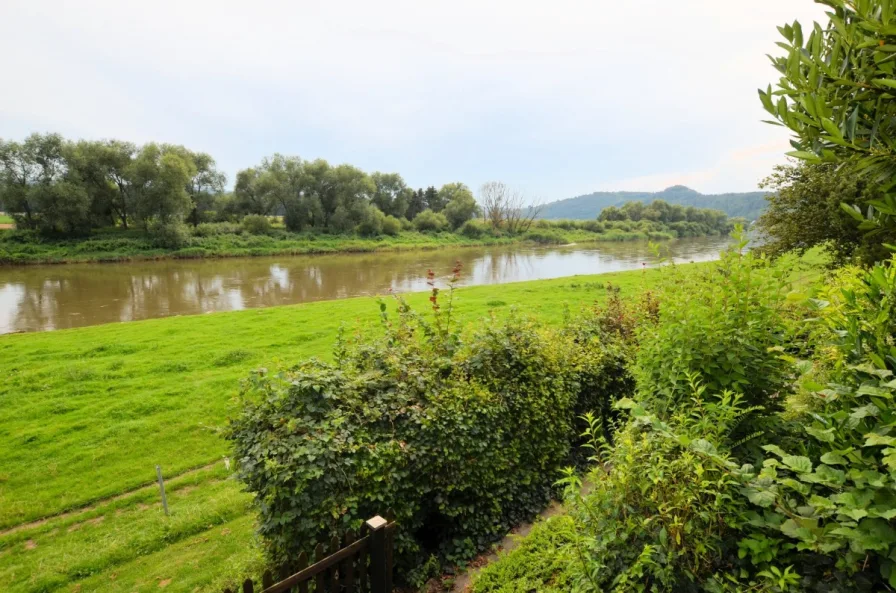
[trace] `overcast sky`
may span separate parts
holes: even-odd
[[[34,131],[57,131],[71,138],[108,138],[176,143],[211,153],[229,177],[275,152],[353,164],[369,171],[400,172],[413,187],[461,180],[474,188],[486,180],[499,179],[549,201],[598,190],[658,190],[681,183],[703,192],[751,191],[788,149],[786,131],[760,122],[765,116],[755,91],[778,78],[764,54],[776,51],[777,25],[794,20],[823,20],[823,11],[810,0],[580,0],[335,1],[179,1],[4,0],[0,15],[0,51],[4,57],[0,112],[0,137],[19,139]]]

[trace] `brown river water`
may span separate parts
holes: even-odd
[[[610,242],[553,247],[514,246],[483,248],[448,248],[424,251],[203,260],[175,260],[113,264],[77,264],[50,266],[0,267],[0,334],[25,331],[43,331],[169,316],[245,309],[397,292],[426,291],[426,274],[430,268],[441,278],[446,278],[457,260],[463,263],[462,285],[484,285],[637,269],[653,259],[646,242]],[[712,260],[729,243],[729,238],[711,237],[662,242],[670,257],[680,262]]]

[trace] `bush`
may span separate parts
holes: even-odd
[[[748,504],[738,492],[746,477],[731,456],[727,435],[736,425],[743,410],[739,397],[728,392],[712,396],[692,375],[690,385],[695,406],[690,409],[679,409],[666,422],[653,415],[639,403],[624,399],[619,405],[630,411],[632,420],[617,434],[615,447],[607,448],[592,420],[593,450],[604,452],[589,479],[594,488],[583,496],[581,479],[570,471],[567,476],[567,506],[576,524],[569,556],[574,559],[568,570],[577,590],[589,591],[720,591],[727,580],[738,581],[737,538]],[[760,590],[743,586],[732,590]]]
[[[564,244],[568,243],[565,237],[557,231],[553,230],[551,231],[530,231],[525,234],[523,238],[524,240],[541,244]]]
[[[461,335],[450,328],[451,304],[442,310],[434,290],[434,321],[424,321],[399,300],[397,320],[389,318],[383,302],[384,335],[378,340],[337,344],[334,365],[312,359],[278,375],[261,374],[252,379],[241,415],[231,425],[228,437],[233,443],[241,478],[255,495],[261,516],[260,530],[272,559],[280,563],[388,508],[394,509],[400,526],[396,539],[396,557],[401,574],[414,581],[415,570],[433,553],[446,563],[467,559],[545,506],[579,432],[576,417],[580,398],[598,398],[603,392],[594,391],[596,369],[615,368],[615,353],[601,358],[601,340],[590,340],[584,349],[567,334],[553,332],[512,315],[508,320],[483,322],[478,332]]]
[[[242,218],[241,225],[242,227],[247,233],[255,235],[263,235],[271,233],[271,226],[269,218],[263,215],[249,214]]]
[[[179,249],[189,245],[190,241],[190,230],[188,226],[182,222],[174,222],[176,221],[165,222],[157,221],[151,225],[149,230],[153,242],[156,246],[168,249]]]
[[[402,220],[390,215],[383,220],[382,230],[383,234],[391,236],[397,236],[402,229]]]
[[[656,324],[644,324],[640,338],[642,346],[635,368],[639,390],[655,412],[664,417],[679,405],[690,405],[691,394],[687,374],[698,373],[712,394],[728,389],[743,394],[747,406],[762,406],[770,410],[779,409],[786,394],[792,366],[781,355],[789,331],[785,313],[788,271],[782,266],[771,266],[767,260],[751,252],[741,254],[742,243],[723,253],[720,260],[695,270],[680,271],[675,268],[666,268],[663,286],[659,294],[660,308]]]
[[[834,367],[832,384],[826,386],[807,380],[806,386],[816,400],[811,413],[803,419],[797,445],[769,444],[764,448],[771,454],[750,486],[743,491],[760,509],[751,525],[760,531],[754,538],[772,538],[798,549],[826,556],[827,564],[816,562],[818,574],[839,570],[842,580],[855,582],[856,590],[885,590],[885,584],[896,585],[896,529],[892,520],[896,515],[896,443],[892,428],[896,420],[896,383],[893,379],[896,368],[896,346],[892,343],[896,325],[896,267],[894,259],[863,274],[858,284],[843,290],[841,306],[821,308],[823,322],[827,325],[843,363]]]
[[[193,236],[202,237],[208,237],[229,234],[241,234],[244,230],[242,225],[228,222],[218,222],[216,223],[201,223],[192,229]]]
[[[403,217],[399,219],[401,226],[402,231],[411,231],[415,230],[415,226],[411,221]]]
[[[355,230],[359,235],[367,237],[377,236],[383,233],[384,224],[386,217],[384,213],[376,207],[372,205],[368,205],[364,211],[360,222]]]
[[[448,202],[443,211],[451,229],[457,229],[480,212],[480,208],[470,192],[462,192]]]
[[[436,232],[444,230],[448,227],[448,222],[445,216],[440,213],[436,213],[429,209],[420,212],[414,219],[413,224],[418,231],[425,232],[431,231]]]
[[[469,220],[462,225],[459,230],[460,234],[468,238],[475,239],[481,238],[489,232],[489,228],[483,221],[477,220]]]
[[[575,524],[569,516],[560,515],[534,525],[531,531],[516,549],[502,554],[497,561],[485,566],[474,579],[472,593],[567,593],[573,589],[569,569],[575,560],[570,545],[574,540]]]

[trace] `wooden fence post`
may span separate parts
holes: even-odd
[[[369,529],[370,545],[370,593],[392,593],[392,580],[391,551],[387,549],[389,541],[386,528],[387,521],[378,515],[366,522]]]

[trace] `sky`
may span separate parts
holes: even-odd
[[[237,171],[276,153],[350,163],[368,171],[398,172],[413,187],[461,181],[474,188],[489,180],[500,180],[524,191],[532,200],[549,201],[602,190],[658,191],[679,183],[706,193],[753,191],[789,149],[787,130],[760,122],[766,117],[755,91],[778,79],[765,54],[778,52],[776,26],[795,20],[826,22],[822,9],[810,0],[584,0],[318,1],[78,0],[4,0],[0,25],[0,53],[4,58],[0,111],[0,138],[21,139],[33,132],[58,132],[69,138],[167,142],[210,153],[232,181]]]

